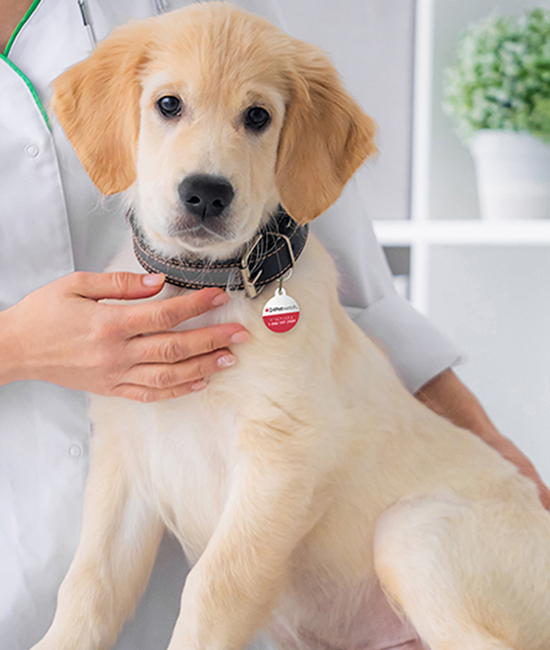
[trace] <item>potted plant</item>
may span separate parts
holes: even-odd
[[[446,71],[444,90],[444,110],[454,120],[458,134],[470,146],[476,165],[481,213],[487,219],[534,218],[549,218],[550,210],[550,11],[538,8],[522,14],[510,17],[493,15],[482,22],[472,26],[462,35],[458,47],[456,64]]]

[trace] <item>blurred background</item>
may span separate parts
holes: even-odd
[[[549,213],[550,162],[537,162],[543,181],[536,186],[545,214],[536,211],[529,199],[521,199],[518,218],[503,213],[482,214],[471,143],[460,140],[450,117],[443,111],[444,71],[455,63],[460,36],[472,24],[494,14],[513,15],[538,7],[550,10],[550,1],[504,0],[317,0],[312,3],[279,0],[291,34],[322,46],[331,55],[349,90],[378,124],[379,158],[368,163],[359,175],[360,193],[388,258],[398,290],[468,352],[469,362],[454,370],[477,395],[500,431],[514,441],[534,462],[546,483],[550,485],[550,224]],[[499,150],[497,161],[512,157]],[[313,16],[319,7],[323,23]],[[550,66],[546,78],[550,96]],[[545,56],[550,57],[550,40]]]

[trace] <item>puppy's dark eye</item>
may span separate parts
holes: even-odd
[[[167,95],[160,98],[157,102],[157,106],[159,111],[164,117],[169,118],[180,117],[182,110],[182,105],[181,101],[178,97],[171,95]]]
[[[269,123],[271,119],[270,115],[267,110],[258,106],[251,107],[246,111],[244,123],[246,128],[253,131],[258,132],[264,129]]]

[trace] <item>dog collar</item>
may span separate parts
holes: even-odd
[[[280,278],[293,266],[303,250],[308,237],[308,226],[299,224],[290,217],[280,205],[269,221],[247,244],[243,256],[217,262],[213,261],[187,260],[182,257],[167,258],[162,256],[150,248],[132,212],[128,212],[128,220],[132,228],[134,253],[141,266],[150,273],[163,273],[166,277],[166,282],[184,288],[196,290],[207,287],[216,287],[231,290],[244,290],[249,299],[256,297],[266,285]]]

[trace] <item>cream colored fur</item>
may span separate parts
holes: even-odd
[[[281,648],[308,648],[324,642],[340,648],[398,644],[413,636],[411,623],[431,650],[550,650],[550,518],[539,502],[535,486],[476,437],[430,412],[404,389],[383,353],[351,322],[338,302],[336,270],[324,248],[312,237],[285,287],[301,306],[300,323],[287,334],[275,335],[262,322],[261,311],[274,286],[254,301],[234,292],[230,303],[183,326],[239,321],[251,332],[251,341],[239,348],[237,365],[210,378],[207,390],[168,402],[146,404],[115,398],[92,398],[95,432],[80,547],[61,589],[54,625],[34,650],[100,650],[111,646],[147,582],[163,529],[172,531],[195,564],[187,580],[170,650],[234,650],[245,647],[258,629],[267,627]],[[312,47],[289,38],[264,21],[223,3],[212,3],[132,25],[116,32],[86,61],[67,72],[55,84],[55,110],[92,178],[105,193],[125,190],[150,243],[164,254],[193,250],[213,259],[235,254],[279,201],[300,221],[309,221],[332,203],[356,168],[373,150],[374,125],[346,93],[327,58]],[[222,174],[232,181],[237,192],[225,236],[199,239],[171,236],[170,225],[179,214],[176,186],[185,175],[196,172]],[[267,107],[273,119],[264,134],[251,136],[242,127],[242,113],[252,103]],[[170,123],[160,118],[153,105],[164,92],[181,96],[186,106],[183,117]],[[139,272],[128,242],[113,268]],[[380,588],[407,621],[400,623],[381,596]],[[161,298],[179,291],[169,286]]]

